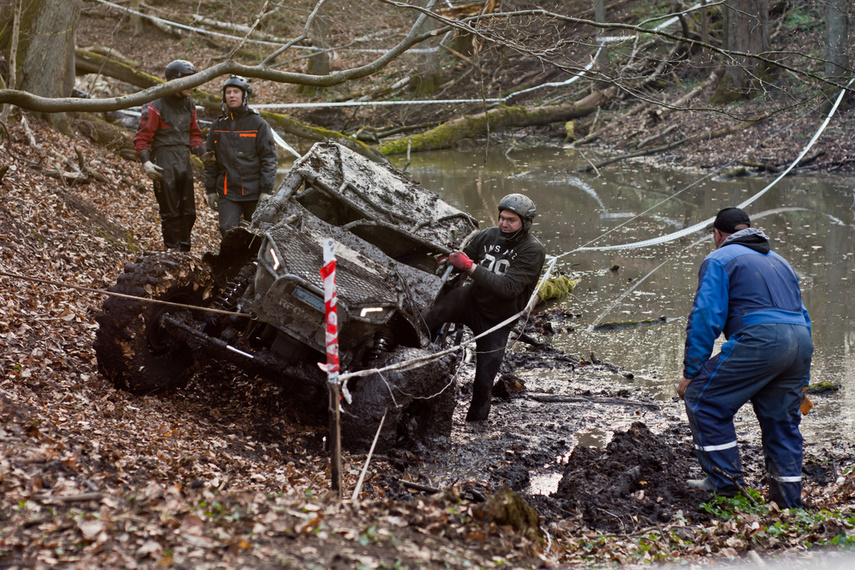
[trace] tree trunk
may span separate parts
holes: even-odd
[[[709,10],[705,8],[700,11],[700,20],[701,38],[701,42],[708,45],[710,40],[710,33]],[[707,0],[700,0],[700,4],[704,6],[708,3]]]
[[[142,20],[139,14],[135,13],[130,15],[130,21],[132,33],[135,37],[141,33],[143,29]],[[137,12],[141,11],[140,10],[140,0],[130,0],[129,8]]]
[[[74,84],[74,64],[76,33],[81,7],[79,0],[31,0],[24,3],[21,21],[21,38],[18,42],[20,90],[46,97],[65,97],[70,95]],[[48,121],[67,132],[68,126],[65,115],[45,115]]]
[[[725,26],[724,45],[725,49],[755,55],[769,52],[768,16],[768,0],[728,0],[724,7]],[[770,71],[765,63],[745,55],[725,61],[726,70],[724,77],[712,99],[715,102],[727,102],[752,96],[760,87],[759,82],[767,78]]]
[[[439,39],[435,37],[424,43],[422,49],[430,50],[418,55],[415,72],[412,76],[411,85],[414,91],[420,95],[428,95],[434,92],[438,88],[442,81],[442,76],[440,52],[438,48],[439,43]],[[426,23],[422,26],[422,32],[429,32],[436,29],[436,22],[432,19],[428,19]],[[419,0],[419,4],[423,6],[432,4],[430,0]]]
[[[847,74],[848,64],[847,50],[849,46],[848,35],[848,23],[847,5],[849,0],[827,0],[826,9],[826,56],[825,73],[828,78],[840,79]]]
[[[316,15],[310,26],[311,34],[309,39],[311,46],[317,50],[308,60],[306,73],[316,75],[328,75],[330,71],[330,57],[328,53],[330,25],[328,19],[323,16],[322,12]],[[324,88],[308,85],[300,85],[296,91],[302,95],[311,97],[316,95]]]
[[[605,23],[605,4],[604,0],[594,0],[593,4],[594,6],[594,18],[595,22],[600,23]]]
[[[610,64],[610,56],[608,44],[603,44],[596,62],[595,71],[603,78],[608,78],[613,76]],[[605,0],[594,0],[594,16],[595,22],[602,24],[606,23],[606,11]],[[606,80],[601,80],[595,83],[597,89],[607,89],[609,82]],[[600,38],[606,35],[606,30],[598,27],[597,34]]]
[[[404,153],[408,151],[424,151],[451,148],[464,139],[480,136],[504,127],[519,127],[543,125],[570,120],[588,115],[612,99],[617,91],[614,86],[605,91],[597,91],[575,103],[530,108],[522,107],[500,107],[475,115],[459,117],[423,133],[390,141],[381,145],[378,150],[385,155]]]

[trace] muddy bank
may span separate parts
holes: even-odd
[[[462,364],[457,389],[458,401],[451,438],[416,442],[392,452],[398,473],[383,478],[390,495],[407,500],[414,492],[399,487],[401,477],[436,489],[456,486],[472,493],[466,496],[474,501],[506,485],[524,496],[539,512],[544,528],[568,527],[623,534],[677,521],[686,524],[701,524],[710,520],[710,515],[700,507],[711,495],[687,488],[686,479],[701,477],[681,400],[655,401],[639,388],[627,387],[626,382],[633,374],[608,363],[581,360],[544,344],[537,347],[518,344],[509,352],[498,379],[490,418],[472,425],[463,421],[471,393],[474,364]],[[812,490],[834,482],[836,466],[850,464],[855,456],[850,445],[832,449],[807,446],[805,450],[805,502],[810,505]],[[767,494],[759,429],[749,420],[738,431],[747,486]]]

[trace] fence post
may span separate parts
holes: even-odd
[[[333,239],[325,239],[323,243],[324,255],[324,265],[320,272],[324,284],[327,364],[329,403],[329,439],[331,459],[331,488],[338,498],[342,498],[341,469],[340,396],[339,373],[339,357],[338,334],[336,305],[337,301],[335,277],[335,270],[336,262],[334,244]]]

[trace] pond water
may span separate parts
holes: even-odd
[[[580,281],[573,295],[547,305],[568,308],[574,315],[549,342],[574,356],[614,363],[633,376],[621,380],[662,400],[671,399],[681,372],[686,317],[691,306],[701,260],[714,248],[710,237],[702,231],[664,244],[644,248],[600,251],[576,251],[582,245],[604,246],[622,244],[663,236],[712,217],[720,208],[739,204],[766,187],[774,177],[716,178],[707,171],[660,169],[640,163],[618,163],[588,174],[573,173],[599,159],[588,152],[554,146],[519,149],[498,148],[413,154],[406,171],[445,200],[479,218],[482,228],[495,224],[497,202],[506,194],[516,191],[530,196],[539,207],[534,229],[550,256],[561,256],[556,269]],[[755,225],[770,236],[773,249],[789,260],[800,276],[804,301],[812,318],[815,349],[811,383],[829,382],[841,388],[812,398],[817,408],[803,420],[802,429],[807,441],[855,441],[855,304],[851,299],[855,277],[855,179],[831,176],[793,175],[785,178],[747,208]],[[610,324],[637,323],[651,321],[645,326],[607,330]],[[401,156],[394,165],[403,170],[406,160]]]

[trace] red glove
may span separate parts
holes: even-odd
[[[473,262],[468,256],[463,253],[459,252],[455,252],[450,255],[448,259],[449,263],[458,269],[463,270],[468,270],[472,268]]]

